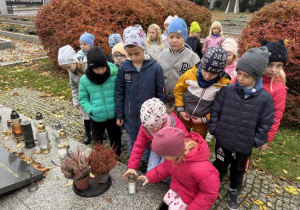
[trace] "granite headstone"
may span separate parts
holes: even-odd
[[[28,168],[32,174],[32,178],[33,182],[39,181],[43,178],[43,174],[27,163],[1,146],[0,147],[0,195],[5,193],[22,187],[31,184],[30,176],[28,172],[25,170]]]

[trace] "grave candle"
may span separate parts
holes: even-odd
[[[13,109],[11,114],[12,128],[12,132],[14,135],[15,139],[20,140],[22,139],[22,135],[21,124],[20,125],[21,121],[21,120],[18,113],[14,110]]]
[[[26,149],[27,148],[32,148],[36,146],[34,140],[33,133],[31,125],[31,122],[29,121],[23,121],[22,123],[21,121],[21,126],[22,132],[24,139]]]
[[[37,130],[37,137],[38,143],[42,154],[43,153],[49,153],[50,151],[49,140],[48,136],[48,132],[45,128],[44,124],[41,121],[38,125]]]

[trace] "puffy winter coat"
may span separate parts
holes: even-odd
[[[192,132],[188,134],[187,133],[186,138],[191,138],[199,144],[189,152],[184,158],[184,159],[180,165],[174,161],[164,160],[164,162],[158,166],[147,173],[146,176],[150,183],[157,183],[161,181],[170,176],[172,180],[170,184],[170,188],[178,194],[184,203],[188,204],[187,210],[206,210],[210,209],[216,200],[219,192],[220,181],[218,172],[209,161],[210,153],[208,146],[204,139],[197,133]]]
[[[128,162],[128,168],[135,169],[137,169],[139,166],[140,161],[147,146],[148,141],[149,139],[152,143],[153,137],[146,129],[145,129],[143,125],[141,125],[137,138],[136,142],[135,142],[131,153],[130,158]],[[172,112],[170,118],[172,118],[171,121],[171,127],[175,127],[180,129],[184,131],[186,134],[188,133],[184,125],[178,118],[175,113]]]
[[[166,99],[164,79],[162,68],[155,62],[153,58],[151,58],[144,61],[140,71],[137,71],[133,64],[131,60],[127,59],[119,65],[119,70],[117,76],[117,80],[115,96],[116,104],[116,115],[117,119],[124,119],[124,126],[127,133],[137,136],[141,124],[140,117],[140,113],[141,105],[147,100],[154,97],[158,98],[162,101],[165,102]]]
[[[184,74],[180,77],[174,89],[175,101],[175,105],[178,112],[186,111],[191,116],[201,117],[203,122],[207,123],[210,117],[210,107],[219,91],[230,83],[230,78],[226,75],[222,77],[214,84],[207,88],[201,88],[198,83],[197,78],[197,73],[198,69],[195,65],[193,68],[189,70]]]
[[[247,99],[244,99],[244,92],[242,88],[237,86],[237,84],[232,84],[223,88],[217,96],[211,108],[211,113],[209,125],[209,132],[216,137],[217,144],[226,149],[226,150],[238,152],[244,154],[250,154],[253,147],[256,146],[258,147],[266,143],[268,138],[268,132],[274,121],[274,109],[272,97],[267,91],[262,88],[248,97]]]
[[[274,123],[270,129],[268,133],[268,142],[272,142],[277,132],[285,109],[287,92],[286,88],[284,84],[281,80],[280,78],[275,78],[273,82],[272,87],[273,91],[271,91],[270,86],[271,78],[264,76],[263,77],[263,86],[271,95],[272,96],[275,110],[274,113]]]
[[[209,48],[216,46],[221,47],[221,43],[224,41],[224,37],[222,36],[215,37],[211,36],[207,36],[204,42],[202,52],[203,52],[203,56]]]
[[[108,62],[110,70],[110,76],[103,84],[99,85],[90,81],[84,74],[80,79],[79,92],[79,100],[81,106],[85,111],[94,121],[99,122],[103,122],[115,118],[115,101],[114,94],[115,96],[116,79],[118,68],[113,64]]]

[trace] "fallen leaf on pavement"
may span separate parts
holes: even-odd
[[[69,187],[69,186],[73,185],[73,181],[70,182],[65,185],[65,187]]]
[[[272,204],[269,202],[267,202],[267,206],[271,207],[272,209]]]
[[[113,200],[109,198],[105,198],[106,201],[112,203],[113,201]]]
[[[287,172],[284,168],[283,171],[285,174],[288,174],[288,170]]]

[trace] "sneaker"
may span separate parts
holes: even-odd
[[[237,210],[239,209],[239,205],[237,201],[238,194],[237,191],[233,191],[231,192],[230,192],[228,201],[227,206],[229,210]]]
[[[205,142],[211,142],[214,136],[212,135],[208,132],[205,140],[207,141]]]

